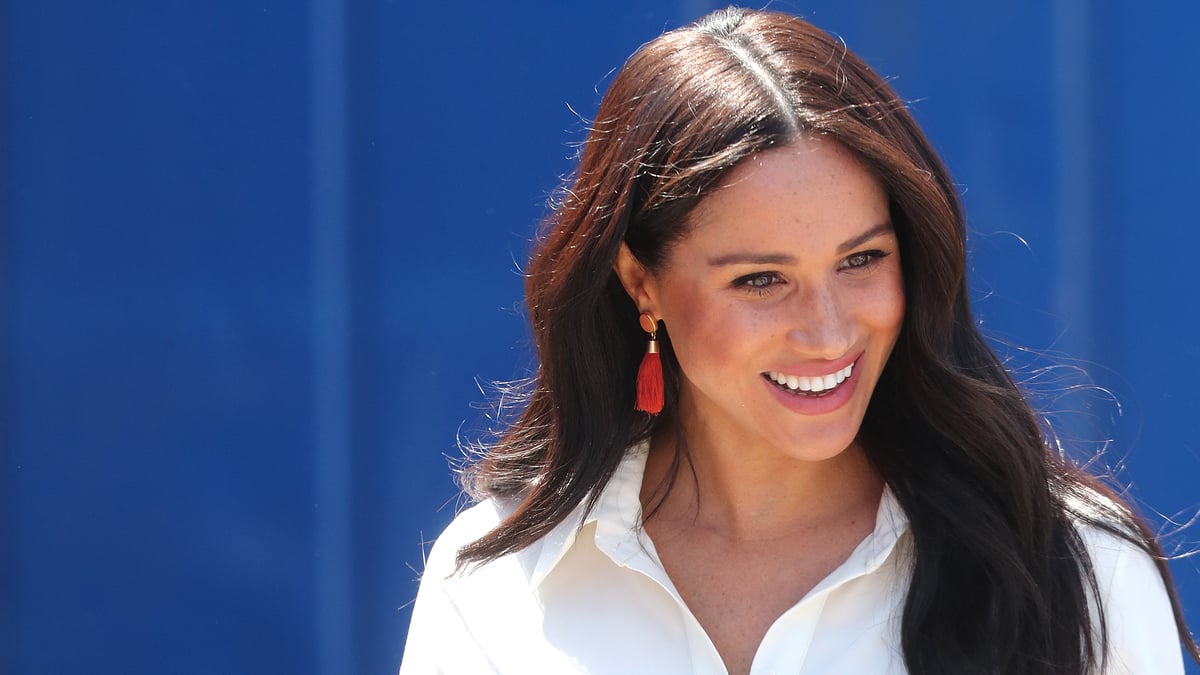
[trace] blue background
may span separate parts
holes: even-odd
[[[0,668],[3,673],[388,673],[398,666],[424,548],[453,515],[457,495],[447,465],[459,442],[487,428],[488,381],[523,376],[530,362],[517,268],[612,73],[638,45],[719,5],[707,2],[452,3],[147,0],[95,4],[62,0],[0,0]],[[1200,242],[1196,203],[1200,58],[1194,48],[1200,5],[1016,1],[825,0],[775,3],[839,34],[906,97],[960,184],[970,214],[974,298],[983,324],[1083,455],[1110,445],[1106,462],[1150,509],[1155,525],[1196,514],[1200,457],[1195,436],[1200,284],[1193,269]],[[1194,626],[1200,621],[1200,570],[1194,558],[1172,565]],[[1194,528],[1166,541],[1191,551],[1200,537]]]

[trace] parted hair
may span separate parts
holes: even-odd
[[[669,326],[659,332],[666,385],[665,409],[657,418],[634,410],[635,374],[645,343],[637,311],[612,269],[622,242],[650,270],[658,269],[671,245],[688,234],[690,213],[723,176],[744,159],[809,135],[834,139],[853,152],[885,189],[900,248],[907,308],[899,338],[870,402],[858,439],[908,515],[913,541],[912,576],[900,625],[904,659],[913,674],[968,673],[1085,674],[1102,669],[1107,643],[1105,621],[1092,622],[1088,601],[1100,598],[1080,526],[1097,527],[1130,541],[1154,557],[1171,596],[1181,640],[1198,663],[1200,652],[1187,630],[1162,550],[1129,505],[1050,445],[1037,416],[974,322],[968,300],[964,214],[948,172],[909,112],[890,86],[840,41],[796,16],[729,7],[641,46],[614,77],[582,149],[578,168],[543,227],[526,270],[525,293],[538,364],[519,411],[462,473],[463,488],[475,498],[504,497],[517,507],[496,529],[458,551],[459,568],[490,561],[529,546],[579,508],[589,509],[630,446],[675,420],[680,371],[671,348]]]

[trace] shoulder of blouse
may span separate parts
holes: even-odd
[[[422,582],[443,580],[454,576],[457,570],[457,553],[462,547],[479,539],[495,528],[512,512],[514,505],[511,501],[498,498],[490,498],[473,505],[457,514],[451,522],[436,539],[425,561],[425,566],[422,576]]]
[[[1183,675],[1183,659],[1174,616],[1166,586],[1153,557],[1134,543],[1094,525],[1080,525],[1079,531],[1090,558],[1100,597],[1091,599],[1092,621],[1098,627],[1102,613],[1109,640],[1105,675],[1120,675],[1142,673],[1169,675]]]

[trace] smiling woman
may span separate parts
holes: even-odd
[[[481,502],[460,515],[439,539],[429,558],[410,629],[401,673],[698,673],[1182,673],[1179,642],[1200,662],[1200,653],[1185,627],[1160,547],[1126,504],[1047,445],[1036,416],[976,328],[967,298],[964,218],[949,176],[914,121],[887,84],[837,41],[796,17],[730,8],[654,40],[630,57],[605,96],[565,199],[548,221],[528,268],[526,295],[540,363],[523,410],[465,473],[464,487]]]

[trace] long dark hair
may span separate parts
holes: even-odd
[[[743,159],[811,133],[835,139],[855,153],[887,190],[894,227],[901,246],[907,307],[902,331],[864,419],[859,439],[909,517],[915,549],[912,580],[903,614],[902,639],[905,662],[912,673],[1091,673],[1103,663],[1107,635],[1102,621],[1093,629],[1088,597],[1099,598],[1095,575],[1076,526],[1081,522],[1105,529],[1152,554],[1170,592],[1181,639],[1198,663],[1200,652],[1187,630],[1161,549],[1145,526],[1116,495],[1050,448],[1036,416],[975,325],[969,306],[966,280],[965,219],[949,175],[914,120],[889,86],[841,42],[792,15],[729,8],[647,43],[628,60],[604,97],[572,182],[544,228],[527,269],[526,298],[540,366],[520,413],[464,474],[464,486],[474,497],[503,496],[518,504],[510,517],[485,536],[459,550],[459,566],[486,562],[529,546],[578,508],[589,509],[629,447],[674,418],[679,374],[668,331],[660,331],[667,388],[664,413],[656,419],[634,411],[635,373],[645,342],[634,307],[612,270],[622,242],[651,270],[661,264],[670,245],[687,234],[688,215],[715,183]]]

